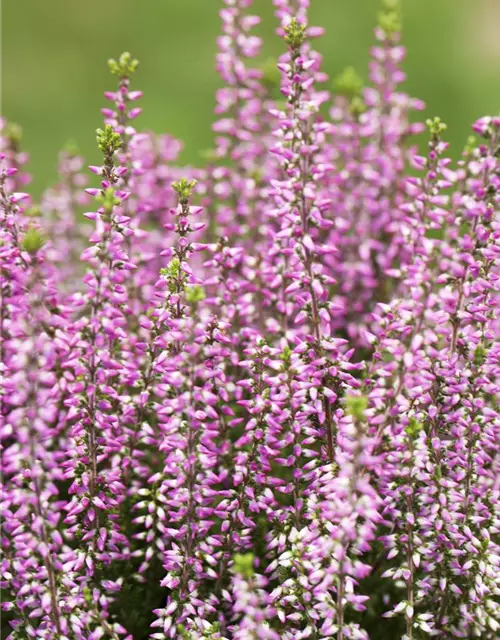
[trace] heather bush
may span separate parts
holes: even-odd
[[[500,627],[499,493],[500,387],[500,117],[479,118],[458,163],[449,159],[445,125],[437,117],[417,122],[424,103],[405,94],[399,6],[395,0],[382,1],[366,87],[352,68],[330,83],[313,44],[324,31],[307,23],[308,0],[273,0],[284,54],[275,62],[251,66],[262,42],[252,32],[260,19],[249,13],[251,0],[225,0],[216,63],[223,84],[216,96],[215,144],[197,168],[178,166],[179,141],[134,128],[141,94],[132,84],[137,62],[127,52],[108,64],[115,81],[96,140],[103,162],[87,171],[75,148],[67,148],[60,156],[60,180],[35,206],[26,190],[29,181],[18,128],[3,122],[0,185],[2,421],[2,636],[11,640],[237,639],[498,638]],[[419,154],[416,137],[424,132],[426,152]]]

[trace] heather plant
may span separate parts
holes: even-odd
[[[0,182],[2,486],[2,636],[11,640],[276,639],[497,638],[500,631],[500,318],[500,117],[479,118],[458,163],[449,159],[445,125],[437,116],[414,122],[424,103],[403,93],[401,12],[397,0],[382,0],[366,86],[351,67],[330,84],[313,43],[324,31],[307,23],[309,0],[274,0],[283,53],[277,61],[255,62],[262,41],[252,32],[260,18],[250,14],[251,0],[224,0],[216,66],[224,86],[216,94],[215,141],[200,167],[178,166],[179,141],[134,128],[141,92],[132,87],[138,62],[127,52],[108,64],[116,81],[96,136],[102,164],[88,167],[72,145],[60,153],[59,180],[35,205],[26,189],[30,181],[19,128],[2,121]]]

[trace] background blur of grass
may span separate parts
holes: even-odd
[[[198,151],[211,146],[212,97],[220,81],[214,70],[215,39],[219,31],[218,9],[222,3],[215,0],[15,0],[2,0],[2,114],[24,127],[23,147],[30,152],[35,194],[55,179],[57,152],[70,139],[75,141],[90,163],[98,159],[95,144],[95,129],[101,125],[100,107],[104,104],[102,92],[115,86],[107,71],[106,59],[128,49],[141,63],[132,86],[144,90],[144,113],[137,122],[139,128],[171,133],[185,141],[182,161],[198,163]],[[408,74],[407,92],[427,102],[426,116],[439,115],[448,124],[453,156],[458,156],[474,119],[500,110],[500,0],[403,0],[404,39],[408,52],[405,68]],[[327,29],[327,36],[317,43],[325,58],[325,71],[334,76],[348,65],[354,65],[362,76],[367,77],[368,50],[373,41],[372,31],[379,5],[378,0],[312,0],[311,24],[320,24]],[[258,33],[266,38],[262,60],[282,52],[282,44],[274,34],[276,24],[270,0],[255,0],[254,9],[264,18]]]

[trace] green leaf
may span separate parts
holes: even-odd
[[[33,227],[30,227],[25,234],[22,240],[21,245],[23,250],[29,253],[34,254],[40,250],[45,243],[45,240],[39,230]]]

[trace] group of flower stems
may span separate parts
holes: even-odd
[[[382,0],[366,84],[351,67],[330,84],[313,45],[324,29],[308,25],[309,0],[273,0],[283,55],[259,66],[261,39],[252,33],[260,18],[249,13],[252,0],[223,0],[216,67],[223,83],[216,95],[214,143],[200,167],[179,166],[180,143],[172,137],[135,129],[142,93],[130,87],[138,62],[127,52],[108,64],[117,81],[96,137],[102,164],[88,167],[97,186],[89,186],[84,161],[72,146],[60,153],[59,180],[35,202],[26,190],[30,180],[19,128],[1,120],[0,174],[1,526],[2,637],[11,640],[105,640],[186,639],[237,640],[497,638],[500,631],[500,117],[481,117],[457,162],[449,157],[442,120],[413,121],[425,104],[404,94],[399,1]]]

